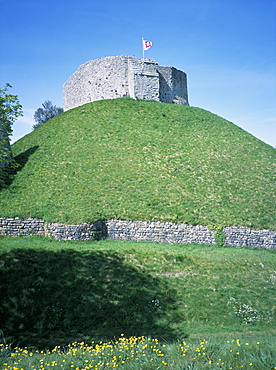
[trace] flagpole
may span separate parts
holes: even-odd
[[[144,40],[142,36],[142,57],[144,60]]]

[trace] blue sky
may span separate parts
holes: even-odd
[[[24,110],[24,116],[14,124],[12,142],[32,131],[34,111],[46,100],[51,100],[54,105],[63,107],[62,92],[62,85],[81,64],[100,57],[118,55],[134,55],[142,58],[141,37],[152,41],[153,47],[145,52],[145,56],[154,59],[161,65],[171,65],[186,72],[188,77],[188,88],[190,105],[202,108],[224,117],[270,145],[276,147],[276,0],[270,0],[141,0],[137,1],[123,0],[105,0],[100,1],[88,0],[71,1],[65,0],[0,0],[0,87],[9,82],[13,87],[12,92],[18,96]]]

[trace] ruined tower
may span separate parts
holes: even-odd
[[[75,73],[64,83],[63,88],[64,110],[65,111],[90,102],[106,99],[113,99],[125,96],[129,96],[135,99],[143,99],[176,104],[189,105],[188,101],[187,80],[186,73],[170,66],[160,66],[152,59],[141,59],[131,56],[111,56],[89,61],[79,67]]]

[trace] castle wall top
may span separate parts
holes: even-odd
[[[179,104],[188,104],[187,80],[185,73],[173,67],[165,66],[159,66],[157,62],[152,59],[140,59],[133,56],[109,56],[89,61],[81,65],[63,86],[64,111],[65,111],[89,102],[106,99],[113,99],[125,96],[129,96],[135,99],[153,100],[163,102]]]

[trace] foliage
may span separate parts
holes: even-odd
[[[11,178],[9,175],[9,171],[5,168],[9,165],[13,167],[16,167],[12,160],[12,156],[11,149],[9,141],[9,137],[12,132],[12,125],[18,116],[22,115],[22,107],[19,102],[17,95],[10,94],[8,91],[12,86],[8,83],[6,83],[4,88],[0,90],[0,189],[5,186],[5,185]]]
[[[48,100],[47,100],[42,104],[42,108],[38,108],[35,113],[34,116],[36,123],[37,124],[33,125],[33,129],[35,129],[43,124],[52,118],[62,113],[63,113],[63,108],[53,106],[52,102]]]
[[[0,190],[6,188],[10,185],[14,178],[16,174],[20,167],[20,166],[11,156],[11,158],[7,164],[6,164],[1,168],[0,169]]]
[[[215,226],[211,225],[211,227],[209,224],[209,229],[212,230],[213,230],[214,236],[215,241],[216,245],[222,247],[224,245],[226,238],[226,236],[223,229],[223,226],[219,225]]]
[[[9,94],[8,91],[12,86],[8,83],[6,83],[4,88],[0,90],[0,112],[1,132],[2,130],[5,132],[9,135],[12,133],[12,125],[16,119],[17,117],[22,115],[22,107],[19,102],[17,95]]]
[[[45,347],[67,344],[74,341],[109,340],[123,333],[127,336],[152,336],[169,341],[189,336],[208,335],[227,335],[245,332],[269,334],[275,324],[275,262],[276,256],[275,251],[200,245],[173,245],[143,242],[122,242],[111,240],[92,242],[73,242],[57,241],[40,237],[2,237],[0,251],[0,325],[7,338],[7,343],[18,343],[22,345]]]
[[[67,369],[86,370],[93,369],[102,370],[115,368],[133,370],[153,370],[164,369],[184,370],[193,369],[197,370],[209,368],[216,369],[230,369],[241,368],[258,370],[275,369],[276,347],[275,337],[265,337],[261,335],[256,339],[249,336],[231,339],[213,338],[201,340],[197,339],[170,343],[165,343],[155,338],[137,337],[133,336],[128,338],[122,334],[118,339],[108,342],[94,343],[74,342],[66,348],[58,346],[51,350],[42,351],[16,347],[8,359],[3,357],[2,362],[3,370],[34,369],[47,370],[54,369]],[[0,357],[8,348],[0,343]]]
[[[47,221],[74,224],[106,219],[143,220],[207,225],[230,226],[245,226],[258,229],[275,229],[276,210],[275,171],[276,150],[226,120],[202,109],[186,106],[128,99],[98,101],[65,112],[13,144],[13,151],[21,168],[10,187],[0,193],[0,216],[5,217],[38,217]]]

